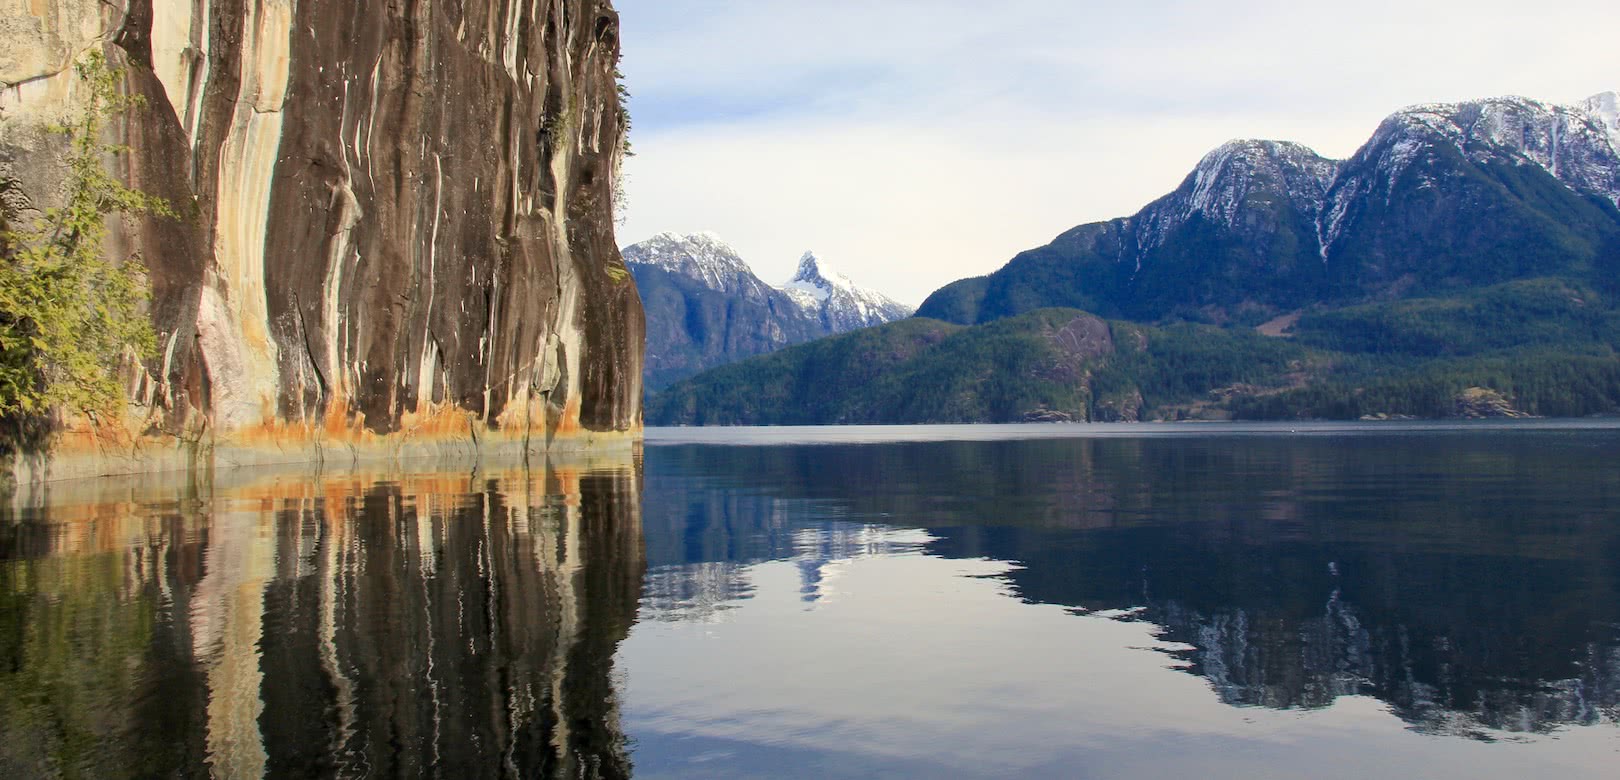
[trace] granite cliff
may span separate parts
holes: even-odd
[[[0,185],[9,219],[59,201],[64,140],[46,128],[76,107],[74,62],[95,49],[125,71],[125,90],[145,97],[147,109],[115,123],[121,178],[176,205],[184,219],[131,219],[115,226],[111,252],[146,263],[160,353],[142,364],[124,366],[130,403],[123,425],[69,420],[50,448],[13,457],[12,473],[27,480],[191,465],[548,449],[630,440],[639,429],[643,327],[640,301],[613,237],[612,194],[626,128],[616,80],[619,18],[608,0],[404,0],[33,0],[0,8]]]

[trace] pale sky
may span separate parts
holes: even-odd
[[[986,273],[1075,225],[1127,215],[1175,187],[1206,152],[1235,137],[1299,141],[1331,157],[1349,157],[1388,114],[1406,105],[1513,94],[1564,104],[1620,87],[1620,3],[1610,0],[1540,2],[1377,0],[1332,4],[1275,0],[1226,2],[1038,0],[615,0],[622,17],[625,83],[632,92],[634,158],[626,165],[628,201],[618,240],[626,246],[662,231],[713,231],[732,244],[768,283],[785,282],[807,249],[859,283],[914,305],[946,282]]]

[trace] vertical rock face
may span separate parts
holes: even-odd
[[[35,163],[61,141],[26,131],[73,103],[72,58],[95,46],[127,68],[127,88],[146,97],[149,109],[121,124],[129,183],[180,205],[186,220],[130,220],[113,251],[139,253],[149,267],[160,353],[131,384],[136,428],[147,441],[179,438],[249,461],[345,447],[521,442],[526,449],[632,435],[639,426],[643,325],[640,301],[612,237],[612,193],[626,124],[617,96],[618,17],[608,0],[126,0],[76,15],[74,0],[52,0],[6,9],[0,37],[52,42],[0,63],[7,86],[0,107],[0,177],[27,195],[19,210],[52,198],[51,166]]]

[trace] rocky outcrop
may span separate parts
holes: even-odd
[[[122,175],[135,187],[169,199],[187,218],[131,220],[118,228],[113,252],[144,257],[153,288],[151,314],[161,354],[129,369],[130,414],[120,430],[82,428],[58,438],[54,450],[19,460],[13,470],[29,479],[173,466],[210,458],[228,463],[485,451],[494,446],[530,451],[630,439],[640,426],[642,323],[640,301],[613,240],[612,196],[626,126],[617,95],[618,17],[608,0],[467,0],[460,2],[353,0],[53,0],[7,5],[1,19],[0,178],[27,197],[7,199],[18,211],[53,202],[63,141],[42,129],[74,106],[73,60],[97,47],[126,69],[126,89],[145,97],[149,108],[119,124]]]
[[[1479,387],[1469,387],[1455,397],[1455,416],[1467,419],[1510,418],[1525,418],[1533,416],[1513,407],[1512,401],[1496,390]]]

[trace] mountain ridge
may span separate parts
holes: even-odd
[[[1213,149],[1177,186],[1132,216],[1075,226],[1044,246],[1022,252],[991,275],[956,281],[931,294],[912,320],[812,343],[693,377],[650,398],[647,420],[660,424],[814,424],[1167,419],[1464,417],[1490,414],[1576,416],[1620,412],[1620,101],[1609,91],[1570,107],[1510,97],[1409,107],[1393,112],[1351,157],[1335,161],[1290,141],[1235,140]]]
[[[928,297],[918,314],[968,325],[1049,306],[1070,306],[1131,319],[1255,320],[1321,301],[1398,297],[1522,277],[1533,272],[1531,256],[1571,267],[1589,264],[1620,227],[1620,96],[1606,91],[1570,107],[1513,97],[1411,106],[1392,113],[1350,158],[1334,161],[1291,141],[1231,140],[1207,154],[1177,188],[1128,217],[1076,226],[1043,247],[1024,252],[990,275],[952,282]],[[1477,225],[1492,224],[1493,241],[1481,241]]]
[[[804,253],[795,276],[779,287],[763,282],[737,251],[711,231],[683,235],[667,231],[621,250],[646,302],[648,329],[648,354],[644,374],[647,387],[654,390],[702,370],[824,336],[877,325],[910,316],[912,310],[875,291],[860,286],[832,269],[811,252]]]

